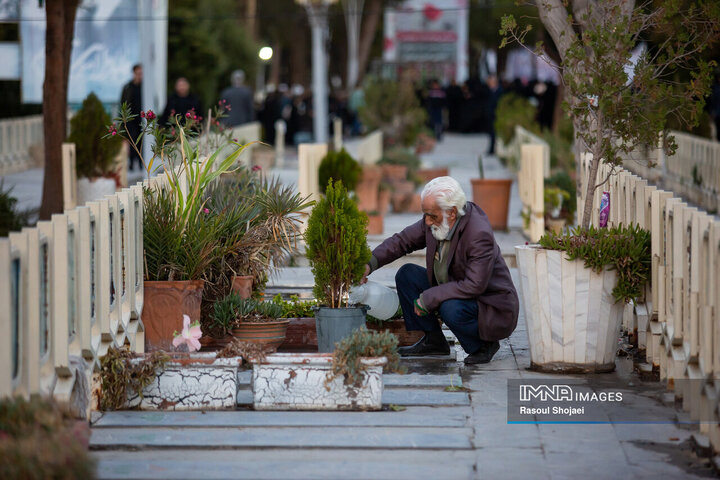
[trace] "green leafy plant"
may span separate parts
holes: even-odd
[[[328,383],[338,377],[344,376],[346,384],[358,384],[362,379],[363,374],[366,370],[366,366],[362,364],[361,359],[368,357],[386,357],[388,361],[383,371],[387,373],[405,373],[405,369],[400,364],[400,358],[397,352],[398,344],[398,338],[393,334],[386,331],[382,332],[372,331],[364,327],[354,331],[350,336],[337,343],[333,356],[332,368],[327,379]]]
[[[346,188],[351,191],[355,189],[362,173],[362,168],[344,148],[338,152],[328,152],[322,160],[318,170],[318,174],[319,184],[323,194],[326,186],[330,180],[337,181],[341,181]]]
[[[0,237],[6,237],[10,232],[19,231],[25,226],[29,225],[29,212],[18,212],[16,208],[17,199],[11,195],[13,186],[6,190],[4,188],[4,181],[0,179]]]
[[[371,253],[366,240],[367,215],[360,211],[355,203],[348,195],[341,182],[329,181],[323,198],[314,206],[309,218],[305,238],[307,247],[306,254],[312,268],[315,282],[313,293],[320,303],[332,308],[347,307],[347,298],[350,287],[360,281],[363,275],[365,266],[370,259]]]
[[[152,353],[146,358],[138,362],[132,362],[136,355],[126,347],[118,348],[110,347],[105,355],[101,359],[100,381],[101,385],[99,400],[100,409],[105,411],[122,409],[126,405],[129,393],[134,393],[141,398],[143,397],[143,390],[153,382],[159,369],[163,369],[169,358],[167,354],[161,351]]]
[[[526,98],[514,93],[509,93],[502,96],[499,101],[496,112],[496,117],[494,125],[497,134],[506,144],[510,142],[515,133],[515,126],[518,125],[533,133],[540,134],[540,127],[536,120],[537,110],[535,106]]]
[[[214,303],[212,318],[216,325],[221,327],[226,331],[232,329],[237,322],[260,322],[282,318],[283,306],[273,301],[269,302],[260,301],[251,298],[247,299],[241,297],[236,293],[232,293]]]
[[[70,134],[68,141],[75,144],[76,152],[76,166],[77,176],[89,178],[107,176],[114,173],[114,159],[120,150],[122,143],[120,136],[112,135],[108,139],[103,140],[107,133],[106,125],[110,124],[110,117],[105,110],[102,103],[94,93],[90,93],[83,102],[81,107],[72,118],[70,124]]]
[[[574,219],[577,208],[576,186],[574,181],[566,171],[559,171],[544,180],[544,184],[546,188],[551,187],[556,187],[568,193],[569,197],[563,203],[562,209],[564,216],[569,223],[574,223]]]
[[[408,178],[414,180],[416,176],[417,172],[421,165],[420,157],[411,150],[405,147],[399,146],[395,146],[385,150],[381,159],[376,163],[379,165],[400,165],[408,167]]]
[[[560,218],[561,210],[565,202],[569,200],[570,196],[568,192],[557,187],[545,187],[544,192],[544,213],[551,218]]]
[[[53,401],[37,396],[32,396],[29,400],[19,397],[0,399],[0,478],[5,479],[96,479],[95,463],[86,450],[90,435],[87,422],[74,419],[71,414]]]
[[[277,294],[273,299],[273,302],[282,306],[282,311],[281,318],[309,318],[314,317],[314,312],[313,308],[317,307],[317,302],[313,300],[302,300],[296,295],[292,295],[289,300],[283,300],[281,294]]]
[[[411,82],[404,81],[398,82],[393,80],[381,79],[376,79],[368,83],[364,91],[365,104],[359,112],[362,123],[370,130],[380,129],[383,133],[383,140],[386,146],[401,145],[407,147],[413,146],[419,134],[424,130],[427,117],[427,113],[421,106]]]
[[[646,284],[649,280],[651,268],[651,239],[650,232],[635,225],[625,226],[621,225],[612,228],[578,227],[571,231],[560,235],[546,233],[538,243],[544,248],[566,252],[568,260],[583,259],[585,267],[599,273],[606,267],[617,271],[618,279],[612,293],[616,301],[628,302],[642,298]]]

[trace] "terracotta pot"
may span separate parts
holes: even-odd
[[[227,346],[233,338],[230,334],[220,338],[213,337],[209,335],[204,335],[200,338],[200,342],[202,346],[202,351],[217,351],[221,350]]]
[[[512,179],[472,179],[473,200],[487,215],[493,229],[500,230],[507,230],[507,223]]]
[[[380,214],[384,215],[388,213],[389,209],[390,201],[392,192],[388,190],[381,190],[378,194],[378,203],[377,210]]]
[[[410,194],[415,193],[416,189],[414,182],[407,180],[403,180],[399,181],[392,181],[392,187],[393,193],[400,194]]]
[[[545,221],[549,230],[556,234],[561,234],[567,221],[563,218],[557,219],[549,218]]]
[[[193,281],[144,281],[144,305],[141,317],[145,328],[145,352],[161,350],[173,350],[172,340],[174,332],[180,332],[183,327],[183,314],[188,315],[193,323],[200,320],[200,309],[204,283],[201,279]]]
[[[288,349],[297,350],[301,349],[305,351],[317,351],[317,334],[314,316],[307,318],[290,318],[286,333],[285,339],[279,348]]]
[[[422,213],[422,208],[421,195],[419,194],[413,194],[409,205],[406,210],[411,213]]]
[[[385,164],[381,166],[382,170],[382,174],[383,178],[393,181],[399,181],[406,180],[408,175],[408,167],[404,165],[399,165]]]
[[[422,169],[418,170],[417,175],[422,181],[424,184],[435,178],[443,176],[449,176],[449,169],[446,167],[442,167],[440,168],[434,168]]]
[[[368,223],[367,230],[368,235],[380,235],[383,233],[384,225],[384,215],[368,215],[368,219],[369,219]]]
[[[355,188],[355,192],[358,198],[358,208],[365,211],[372,211],[377,210],[378,196],[378,192],[381,176],[381,169],[377,167],[367,167],[363,167],[362,176],[360,181]]]
[[[284,341],[289,323],[289,319],[278,319],[274,321],[264,322],[241,322],[238,327],[233,328],[232,334],[237,340],[261,344],[265,346],[268,351],[275,351]]]
[[[232,289],[232,292],[236,293],[242,298],[246,299],[251,298],[252,294],[253,281],[254,277],[250,275],[251,276],[237,276],[233,277],[231,289]]]
[[[403,319],[394,319],[380,323],[372,322],[367,322],[367,328],[370,330],[374,330],[380,332],[387,330],[398,337],[399,341],[399,346],[409,346],[414,344],[421,339],[424,333],[421,331],[406,331]]]
[[[409,208],[413,200],[413,194],[393,193],[391,199],[392,206],[393,208],[393,212],[397,213],[406,212]]]

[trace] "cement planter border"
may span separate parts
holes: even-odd
[[[386,357],[361,359],[367,368],[359,385],[346,385],[344,377],[339,377],[326,384],[326,379],[332,368],[332,354],[305,354],[281,353],[267,356],[264,361],[253,365],[252,385],[254,409],[260,410],[379,410],[382,405],[383,379],[383,366],[388,362]]]
[[[614,370],[618,339],[624,307],[622,303],[616,303],[612,293],[617,277],[616,271],[606,270],[599,274],[585,267],[582,260],[568,261],[564,252],[544,249],[534,245],[515,247],[520,279],[520,287],[526,319],[532,369],[549,372],[583,373],[606,372]]]
[[[143,410],[210,410],[235,409],[238,389],[238,375],[242,362],[242,357],[216,358],[216,353],[204,353],[182,354],[174,353],[171,360],[167,362],[164,369],[158,372],[154,381],[143,390],[142,398],[134,393],[128,396],[127,408],[137,408]],[[134,362],[138,362],[142,359],[135,359]]]

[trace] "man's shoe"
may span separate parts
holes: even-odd
[[[398,350],[399,355],[403,357],[418,356],[446,356],[450,354],[450,347],[443,334],[442,341],[438,340],[430,341],[427,334],[418,341],[418,342],[411,346],[399,347]]]
[[[474,364],[484,364],[489,363],[494,355],[499,349],[499,341],[492,342],[486,342],[481,349],[465,358],[464,363],[469,365]]]

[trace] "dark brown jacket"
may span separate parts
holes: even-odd
[[[449,299],[476,299],[478,303],[478,314],[479,336],[487,341],[498,340],[510,336],[517,324],[519,309],[519,300],[508,268],[495,241],[492,228],[485,213],[474,203],[468,202],[465,208],[466,214],[460,218],[449,249],[450,261],[448,271],[449,282],[437,286],[433,271],[433,260],[438,244],[431,231],[422,219],[387,239],[372,252],[381,267],[413,251],[425,248],[428,280],[432,286],[421,295],[427,310],[436,311],[442,302]]]

